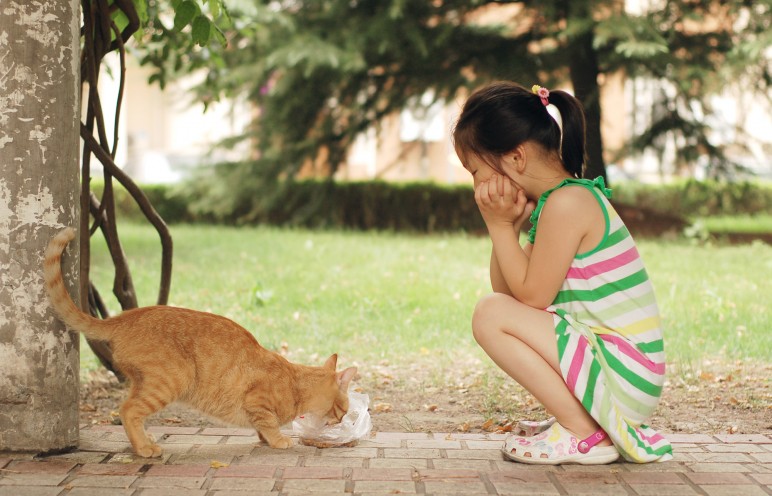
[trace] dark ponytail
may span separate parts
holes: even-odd
[[[548,151],[556,153],[561,159],[567,172],[576,177],[582,177],[584,167],[585,147],[585,122],[583,110],[578,100],[566,92],[558,90],[550,92],[548,100],[560,111],[563,124],[563,137],[557,122],[549,113],[538,95],[516,83],[508,82],[497,82],[482,88],[471,95],[464,105],[453,132],[454,145],[463,153],[472,153],[489,163],[495,170],[502,173],[497,164],[500,157],[526,141],[537,142]]]
[[[559,110],[562,121],[563,134],[560,152],[565,169],[577,178],[583,177],[586,154],[585,146],[586,138],[586,126],[584,112],[582,105],[575,97],[566,92],[560,90],[550,91],[549,102]]]

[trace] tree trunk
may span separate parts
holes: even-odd
[[[599,176],[606,178],[605,166],[601,136],[601,122],[600,89],[598,82],[599,70],[597,55],[593,46],[593,32],[589,30],[572,41],[569,47],[571,51],[570,64],[570,74],[575,96],[583,103],[586,119],[587,166],[585,172],[585,177],[593,179]]]
[[[78,0],[3,0],[0,10],[0,450],[46,452],[64,450],[78,445],[79,336],[68,332],[50,309],[42,276],[42,256],[48,240],[64,226],[78,226],[79,210],[79,39],[80,13]],[[67,250],[63,259],[63,271],[71,294],[78,294],[78,243],[74,242]]]

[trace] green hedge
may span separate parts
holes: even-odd
[[[200,196],[200,187],[145,185],[143,190],[163,218],[170,223],[266,224],[315,228],[371,229],[420,232],[464,231],[481,233],[486,228],[474,202],[471,185],[441,185],[433,183],[346,182],[300,181],[283,188],[272,201],[268,202],[264,194],[239,192],[226,201],[210,200]],[[653,215],[671,218],[673,230],[678,230],[691,218],[718,215],[772,213],[772,186],[758,183],[727,183],[690,181],[666,186],[655,186],[624,183],[613,187],[614,201],[625,221],[634,222],[635,212],[647,214],[639,222],[643,230]],[[142,214],[124,191],[118,189],[116,197],[119,216],[130,219],[142,219]]]

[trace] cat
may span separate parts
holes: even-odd
[[[145,418],[175,401],[189,405],[206,414],[232,425],[253,427],[261,440],[276,448],[289,448],[293,441],[280,432],[280,427],[299,415],[310,413],[323,418],[329,423],[339,422],[349,408],[348,387],[357,370],[354,366],[336,373],[337,354],[330,356],[321,368],[292,363],[280,355],[262,347],[251,333],[236,323],[222,316],[178,307],[154,306],[127,310],[116,316],[102,320],[84,313],[75,304],[65,288],[60,261],[65,248],[75,235],[75,229],[65,228],[50,241],[45,253],[44,270],[45,286],[53,308],[64,323],[92,340],[107,341],[112,348],[114,364],[130,381],[129,394],[120,408],[120,416],[127,436],[135,453],[141,457],[159,457],[163,451],[145,431]]]

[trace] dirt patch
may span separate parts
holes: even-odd
[[[440,374],[420,364],[404,367],[392,366],[384,362],[362,372],[357,381],[358,388],[370,396],[370,411],[375,430],[411,432],[474,432],[493,431],[513,420],[546,418],[547,414],[537,401],[513,381],[491,369],[472,371],[474,367],[456,368],[457,374],[444,370]],[[691,372],[679,372],[671,369],[661,402],[651,422],[651,426],[665,432],[721,434],[743,434],[772,433],[772,395],[769,388],[772,364],[706,363],[702,370]],[[112,374],[103,369],[90,373],[81,383],[81,422],[92,424],[119,423],[117,411],[126,394],[126,385],[119,383]],[[148,425],[217,426],[221,424],[181,405],[172,405],[149,418]]]

